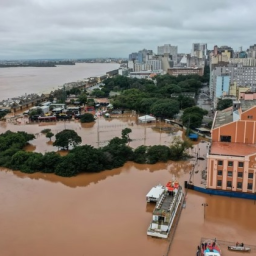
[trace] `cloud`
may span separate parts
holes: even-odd
[[[98,57],[127,57],[129,53],[145,48],[156,51],[158,45],[169,44],[178,45],[179,52],[190,52],[192,43],[199,42],[206,42],[211,49],[214,45],[229,45],[236,49],[240,46],[247,48],[256,41],[254,30],[254,10],[256,10],[256,1],[252,0],[197,0],[193,1],[183,0],[162,1],[148,0],[132,0],[126,1],[120,0],[17,0],[1,0],[0,5],[0,59],[35,58],[75,58]]]

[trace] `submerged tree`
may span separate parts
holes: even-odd
[[[130,138],[129,135],[129,134],[133,131],[129,128],[126,128],[122,130],[122,138],[126,143],[132,140]]]
[[[66,129],[56,134],[56,139],[54,143],[52,144],[55,146],[63,148],[68,150],[70,146],[74,147],[80,144],[82,141],[81,137],[73,130]]]
[[[189,148],[192,148],[192,143],[188,140],[187,139],[183,141],[183,140],[178,137],[175,137],[170,147],[170,158],[173,160],[179,160],[183,158],[186,150]]]

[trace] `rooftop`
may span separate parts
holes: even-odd
[[[221,142],[212,142],[210,153],[210,154],[219,155],[241,156],[246,156],[251,154],[256,153],[256,145],[254,144],[233,143]]]
[[[231,107],[226,109],[225,109],[221,111],[217,111],[215,120],[214,127],[212,128],[216,128],[228,123],[233,122],[233,107]]]
[[[242,112],[243,112],[255,106],[256,104],[256,100],[242,100],[241,98],[240,103],[241,101],[241,106]]]

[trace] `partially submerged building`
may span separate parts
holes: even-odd
[[[241,100],[233,102],[233,106],[222,111],[217,111],[213,120],[212,133],[212,143],[210,148],[209,148],[207,168],[207,188],[234,192],[255,193],[256,191],[256,100]]]

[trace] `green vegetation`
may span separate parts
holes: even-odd
[[[171,118],[179,112],[179,110],[195,106],[194,96],[198,94],[202,86],[202,84],[209,75],[207,72],[203,78],[197,75],[181,76],[176,77],[168,75],[162,75],[156,76],[155,81],[140,79],[117,76],[113,78],[106,79],[104,88],[100,91],[107,93],[111,91],[119,91],[121,94],[113,98],[111,102],[115,108],[135,110],[141,113],[148,114],[152,114],[157,117],[164,118]],[[184,95],[184,93],[189,93],[194,94],[193,98]]]
[[[126,128],[122,130],[122,138],[126,143],[132,140],[130,138],[129,135],[129,134],[133,131],[129,128]]]
[[[82,124],[83,123],[88,123],[96,121],[95,120],[94,116],[90,113],[86,113],[82,115],[80,120]]]
[[[52,129],[44,129],[40,132],[43,134],[46,134],[52,131],[50,130]]]
[[[134,150],[126,144],[129,139],[130,129],[127,128],[122,131],[122,138],[116,137],[109,141],[108,145],[97,149],[89,145],[76,146],[81,142],[81,138],[73,131],[69,130],[65,130],[57,134],[56,135],[57,146],[59,146],[67,149],[71,144],[74,148],[65,156],[61,156],[54,152],[48,152],[44,154],[32,152],[27,152],[23,150],[24,146],[31,140],[35,139],[34,135],[28,134],[24,132],[19,132],[15,133],[8,131],[0,135],[0,166],[28,173],[33,173],[39,171],[46,173],[54,173],[57,175],[68,177],[76,175],[79,173],[88,172],[99,172],[107,169],[111,169],[123,166],[124,163],[128,161],[133,161],[139,163],[144,163],[153,164],[157,162],[165,162],[169,160],[178,160],[186,156],[185,151],[191,146],[187,141],[183,142],[176,139],[170,147],[158,145],[149,147],[145,146],[140,146]]]
[[[30,111],[29,112],[29,117],[32,117],[38,115],[39,116],[43,114],[43,110],[40,108],[36,108],[38,109],[34,109]]]
[[[56,134],[56,139],[54,143],[53,142],[53,146],[55,146],[68,150],[70,146],[75,147],[80,144],[82,140],[80,136],[78,136],[76,132],[73,130],[66,129]]]
[[[51,138],[55,135],[53,133],[49,131],[49,132],[46,133],[46,137],[50,139],[51,142]]]
[[[105,92],[98,88],[96,89],[94,89],[91,94],[91,95],[96,97],[97,98],[103,98],[107,96]]]
[[[79,95],[78,100],[81,104],[83,104],[87,103],[87,94],[85,93],[83,93]]]
[[[182,119],[183,125],[184,125],[189,128],[191,128],[193,129],[201,126],[204,114],[205,116],[209,112],[201,108],[197,107],[189,107],[191,108],[186,108],[183,113]]]
[[[217,108],[217,110],[223,110],[232,106],[233,104],[233,100],[231,99],[218,99]]]
[[[4,118],[6,114],[10,113],[10,111],[6,109],[2,110],[0,110],[0,119]]]

